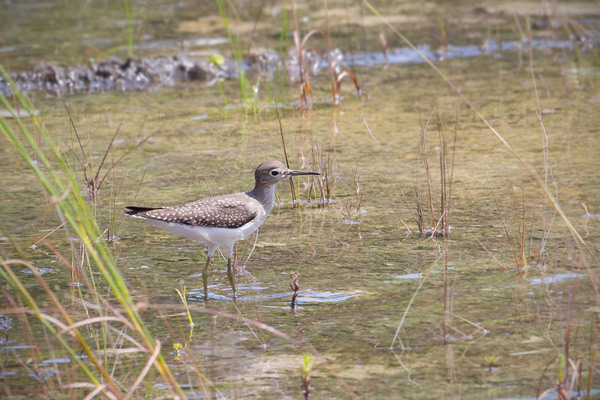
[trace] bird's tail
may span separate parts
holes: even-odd
[[[126,210],[124,210],[125,215],[135,216],[141,213],[145,213],[146,212],[155,210],[161,208],[159,207],[144,207],[130,206],[126,206]]]

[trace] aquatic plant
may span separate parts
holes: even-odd
[[[293,292],[290,308],[295,311],[297,306],[296,302],[299,290],[298,277],[298,275],[296,271],[291,271],[290,274],[291,281],[290,283],[290,287]]]
[[[505,234],[512,251],[515,263],[516,273],[521,276],[524,276],[527,262],[525,235],[525,200],[523,196],[522,218],[519,217],[518,213],[519,211],[516,202],[516,196],[514,197],[515,201],[514,208],[515,213],[514,224],[514,229],[515,233],[511,235],[508,230],[506,222],[497,200],[496,196],[492,193],[493,198],[504,229]]]
[[[358,165],[352,171],[353,192],[354,198],[353,200],[346,200],[342,201],[342,213],[346,219],[343,221],[349,224],[350,228],[354,225],[360,224],[360,220],[359,222],[358,219],[363,212],[361,208],[362,200],[362,194],[360,188],[360,184],[358,176]]]
[[[311,392],[310,389],[310,374],[311,374],[314,361],[312,354],[308,353],[303,354],[301,373],[302,382],[304,399],[309,400]]]
[[[194,327],[195,325],[192,318],[189,308],[186,295],[186,287],[184,286],[180,289],[182,290],[176,289],[175,289],[186,309],[186,312],[188,319],[190,327]]]
[[[413,184],[416,204],[416,212],[414,216],[420,236],[432,238],[439,236],[449,237],[451,228],[449,221],[452,182],[458,125],[458,112],[457,112],[454,125],[454,136],[450,171],[448,171],[448,158],[450,158],[446,125],[441,122],[437,107],[434,108],[425,123],[423,117],[419,113],[420,128],[419,133],[418,172],[416,182]],[[430,152],[427,145],[426,134],[435,111],[436,116],[439,145],[439,195],[436,191],[434,179],[431,170],[428,153]],[[426,200],[422,200],[423,196],[420,187],[420,170],[421,164],[424,170],[426,182]],[[424,212],[426,208],[429,213],[429,217],[426,223]]]
[[[486,356],[485,359],[486,368],[488,372],[493,372],[493,371],[497,366],[498,361],[500,357],[499,357],[495,355],[488,355],[490,356]]]
[[[326,156],[324,147],[317,142],[315,142],[311,147],[311,152],[313,161],[313,165],[317,166],[320,173],[320,179],[311,179],[311,185],[316,184],[316,190],[312,190],[312,185],[309,189],[309,195],[312,191],[317,196],[319,201],[325,206],[331,203],[334,197],[334,192],[336,180],[333,177],[334,159],[328,152]]]

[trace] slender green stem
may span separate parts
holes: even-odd
[[[125,9],[127,22],[127,39],[128,57],[132,57],[133,53],[133,23],[131,14],[131,10],[129,0],[124,0]]]

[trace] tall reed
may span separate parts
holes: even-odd
[[[110,289],[110,293],[119,303],[125,314],[114,317],[132,330],[138,337],[141,346],[149,356],[149,368],[154,366],[168,384],[173,396],[185,397],[160,352],[160,342],[153,338],[140,313],[140,305],[135,304],[106,241],[102,239],[102,232],[86,199],[83,195],[73,168],[56,144],[53,137],[33,111],[34,106],[27,98],[21,95],[5,70],[0,65],[0,72],[6,81],[10,83],[14,94],[15,105],[0,93],[0,103],[13,114],[14,124],[0,117],[0,130],[12,147],[21,157],[43,187],[51,204],[56,210],[60,218],[83,244],[92,273],[99,272]],[[87,322],[77,322],[67,313],[57,297],[34,267],[25,260],[2,260],[2,268],[0,274],[21,297],[31,311],[49,331],[55,333],[57,339],[66,351],[75,355],[75,350],[57,331],[56,326],[73,335],[93,365],[92,370],[77,357],[73,357],[95,387],[111,393],[118,398],[125,396],[122,386],[116,383],[107,369],[96,357],[84,334],[80,333],[80,326],[86,326]],[[44,291],[59,312],[62,322],[54,317],[49,317],[44,313],[28,290],[20,281],[10,267],[16,264],[24,265],[32,270]],[[40,141],[19,117],[14,107],[28,112],[35,131],[39,136]],[[136,388],[141,382],[136,382],[131,387]],[[101,383],[100,376],[104,379],[106,383]]]

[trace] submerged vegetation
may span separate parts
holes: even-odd
[[[113,45],[93,49],[95,61],[73,69],[47,64],[30,75],[1,72],[3,210],[0,214],[1,342],[0,393],[7,397],[84,398],[440,398],[598,398],[599,248],[598,106],[599,102],[598,12],[584,3],[568,9],[560,4],[528,4],[520,11],[501,5],[465,9],[465,5],[382,5],[368,1],[245,5],[234,1],[218,0],[204,11],[193,3],[151,8],[132,0],[122,1]],[[322,179],[290,181],[290,190],[281,185],[274,213],[256,236],[237,244],[235,263],[238,298],[234,301],[224,270],[211,270],[208,300],[200,280],[202,246],[123,221],[121,207],[134,199],[150,206],[230,192],[251,182],[250,167],[275,157],[292,167],[319,171]],[[156,54],[150,49],[161,44],[161,35],[181,39],[182,55]],[[89,93],[96,75],[106,88],[137,89],[129,93]],[[165,32],[151,26],[166,13],[173,18]],[[188,43],[209,38],[216,44],[198,50]],[[71,83],[83,75],[90,82],[81,90]],[[40,78],[41,86],[26,86],[27,76]],[[462,12],[477,23],[459,24]],[[12,70],[21,58],[2,60]],[[50,95],[34,91],[45,84]]]

